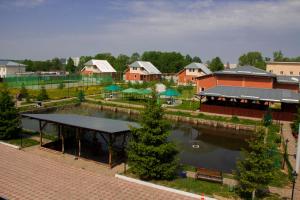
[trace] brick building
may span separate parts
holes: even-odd
[[[150,62],[142,61],[136,61],[129,65],[125,72],[125,77],[123,78],[127,81],[135,81],[140,82],[147,81],[160,80],[162,75],[160,71]]]
[[[232,69],[227,69],[197,78],[196,82],[198,95],[203,102],[200,108],[201,111],[222,114],[262,118],[266,111],[270,109],[270,107],[276,103],[281,107],[272,111],[273,119],[289,121],[294,120],[294,112],[295,112],[300,99],[299,92],[299,83],[300,77],[296,76],[278,76],[272,73],[250,66],[242,66]]]
[[[205,64],[193,62],[186,66],[180,71],[177,74],[178,85],[186,85],[191,84],[195,85],[196,83],[196,78],[202,76],[206,75],[211,74],[211,72],[207,67]]]

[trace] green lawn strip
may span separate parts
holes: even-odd
[[[22,138],[22,143],[22,147],[28,147],[36,145],[40,144],[39,143],[38,141],[28,138]],[[15,139],[3,140],[4,142],[19,146],[21,146],[21,139],[19,138]]]
[[[238,196],[234,191],[230,191],[230,187],[221,184],[207,181],[200,180],[196,180],[192,178],[176,178],[173,180],[149,180],[148,182],[180,190],[188,192],[195,193],[200,195],[203,193],[208,196],[213,196],[213,194],[219,195],[225,197],[238,197]],[[121,174],[132,178],[139,179],[136,175],[131,173],[129,168],[126,174]]]
[[[281,142],[281,138],[279,134],[280,126],[277,124],[273,124],[268,127],[268,133],[266,141],[271,146],[270,150],[270,154],[273,156],[274,160],[274,164],[276,165],[277,169],[273,176],[273,180],[270,185],[270,186],[279,187],[283,187],[289,184],[290,184],[290,182],[289,175],[285,173],[280,170],[281,166],[281,161],[283,160],[283,156],[284,156],[280,150],[279,150]]]
[[[189,192],[200,194],[204,193],[206,195],[213,196],[213,194],[219,195],[225,197],[237,197],[237,195],[234,191],[230,191],[230,188],[221,184],[217,183],[210,182],[208,181],[196,180],[192,178],[178,178],[169,181],[165,180],[153,180],[150,182],[157,184],[177,189]]]
[[[200,105],[199,101],[194,101],[182,100],[182,104],[172,107],[172,108],[177,109],[187,110],[191,110],[196,111],[198,108],[199,110],[199,103]]]

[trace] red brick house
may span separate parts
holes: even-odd
[[[144,61],[136,61],[129,65],[125,72],[125,80],[128,81],[139,81],[137,82],[147,81],[160,80],[162,75],[160,71],[150,62]]]
[[[193,62],[186,66],[180,71],[177,74],[178,85],[186,85],[190,84],[195,85],[196,83],[196,78],[202,76],[206,75],[211,74],[211,72],[207,67],[205,64]]]

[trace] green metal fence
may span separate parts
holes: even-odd
[[[27,88],[34,89],[38,89],[42,86],[46,87],[47,88],[55,88],[59,87],[62,83],[64,87],[71,87],[82,86],[97,85],[106,83],[110,83],[114,81],[112,76],[110,75],[100,75],[102,74],[96,75],[98,74],[90,75],[79,75],[75,74],[77,75],[63,75],[57,76],[45,75],[47,76],[41,75],[37,75],[17,76],[13,76],[4,78],[3,82],[9,87],[14,88],[19,88],[23,85]]]

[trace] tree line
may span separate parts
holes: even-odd
[[[61,70],[65,70],[74,73],[79,71],[83,68],[85,63],[92,59],[96,59],[107,60],[116,70],[120,72],[124,72],[129,64],[135,61],[141,60],[150,62],[154,65],[163,73],[174,73],[178,72],[186,66],[192,62],[197,62],[202,63],[201,57],[197,56],[192,57],[188,54],[184,55],[179,52],[172,52],[150,51],[146,51],[142,54],[134,53],[130,56],[123,54],[117,55],[119,56],[114,56],[110,53],[99,53],[94,56],[80,56],[79,66],[75,68],[73,60],[69,57],[67,64],[63,64],[59,58],[53,58],[52,60],[40,61],[25,60],[21,63],[27,65],[26,70],[29,71],[40,71]],[[262,69],[266,69],[266,62],[271,61],[272,58],[264,57],[261,52],[257,51],[252,51],[241,55],[238,60],[238,65],[242,66],[246,65],[250,65]],[[224,64],[220,57],[216,57],[206,62],[211,71],[216,71],[224,69]],[[273,54],[273,61],[300,62],[300,56],[291,58],[285,57],[281,51],[274,51]]]

